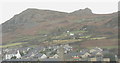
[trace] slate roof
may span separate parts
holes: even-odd
[[[27,51],[28,48],[21,48],[18,50],[23,51]]]
[[[97,48],[92,48],[97,51],[101,51],[101,48],[95,47]]]
[[[72,56],[80,55],[80,53],[78,52],[70,52],[72,53],[68,53],[67,55]]]
[[[14,50],[10,50],[12,51],[7,52],[7,54],[16,54],[18,52]]]
[[[44,54],[38,53],[40,54],[37,54],[33,57],[40,57]]]
[[[80,54],[81,55],[83,55],[88,52],[89,54],[89,50],[85,49],[81,51]]]

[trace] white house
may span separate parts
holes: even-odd
[[[5,57],[5,59],[10,59],[16,55],[14,54],[6,54]]]
[[[6,54],[5,57],[7,59],[11,59],[12,57],[16,57],[16,59],[17,59],[21,58],[21,54],[20,53],[18,49],[17,54]]]
[[[48,57],[44,54],[39,58],[44,59]]]
[[[45,35],[43,36],[48,36],[46,35]]]
[[[75,33],[70,33],[70,36],[73,36],[74,34]]]
[[[66,54],[69,52],[66,50],[63,52]]]
[[[16,56],[15,54],[16,58],[19,58],[17,59],[21,58],[21,55],[18,49]]]
[[[31,57],[35,56],[35,55],[32,51],[32,53]]]
[[[66,32],[69,33],[69,31]]]

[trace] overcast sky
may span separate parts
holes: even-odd
[[[104,14],[116,12],[118,11],[118,1],[120,0],[0,0],[0,24],[8,20],[14,16],[16,14],[18,14],[28,8],[32,8],[43,9],[53,10],[65,12],[72,12],[79,9],[90,8],[93,12],[94,13],[100,14]]]

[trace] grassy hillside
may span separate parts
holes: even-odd
[[[117,37],[117,23],[118,21],[116,19],[117,15],[113,13],[114,14],[94,14],[89,10],[91,9],[85,9],[81,11],[79,10],[72,13],[68,13],[55,11],[47,10],[29,9],[26,10],[19,14],[14,16],[14,17],[2,24],[3,28],[2,26],[3,31],[2,29],[3,36],[2,37],[3,41],[3,46],[0,46],[1,47],[10,47],[18,45],[25,47],[28,46],[36,45],[40,45],[42,44],[43,46],[59,44],[71,43],[72,44],[77,42],[80,43],[76,45],[85,46],[87,47],[86,45],[88,42],[95,43],[95,45],[90,45],[89,47],[91,47],[97,45],[99,46],[100,45],[96,43],[100,40],[104,47],[104,43],[108,43],[109,39],[116,39]],[[116,45],[116,41],[113,41],[110,46],[114,46]],[[26,44],[27,42],[27,46]],[[85,13],[82,13],[83,12]],[[67,32],[68,31],[70,32]],[[72,34],[74,35],[71,35]]]

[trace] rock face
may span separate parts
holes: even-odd
[[[72,12],[73,15],[77,15],[81,16],[88,15],[92,15],[93,14],[91,10],[92,9],[86,8],[84,9],[82,9]]]
[[[54,11],[46,10],[32,9],[28,9],[26,10],[21,13],[14,16],[14,17],[2,24],[2,28],[3,30],[2,31],[3,33],[12,32],[16,30],[17,28],[21,27],[26,28],[30,28],[35,26],[39,24],[38,23],[46,21],[50,21],[52,19],[60,18],[65,16],[66,13]]]
[[[55,11],[48,10],[44,10],[34,9],[28,8],[30,9],[27,9],[21,13],[14,16],[14,17],[2,24],[2,28],[3,30],[2,31],[3,33],[12,32],[16,30],[17,28],[21,27],[27,29],[25,28],[30,28],[35,26],[39,24],[38,23],[49,21],[53,21],[57,19],[62,19],[66,17],[67,15],[68,17],[68,13]],[[89,15],[93,14],[91,10],[88,8],[84,8],[86,9],[81,9],[73,12],[69,14],[73,16],[75,15],[80,15],[81,16],[85,15]]]

